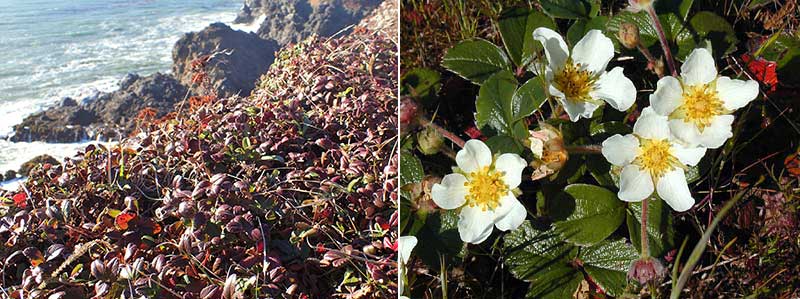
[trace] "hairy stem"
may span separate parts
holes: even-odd
[[[579,146],[567,146],[565,147],[568,153],[573,154],[601,154],[602,152],[602,146],[598,145],[581,145]]]
[[[670,48],[660,21],[653,6],[651,4],[647,9],[648,14],[658,35],[661,45],[665,55],[665,59],[670,70],[672,76],[677,77],[678,75]]]
[[[648,210],[649,203],[650,199],[645,199],[642,203],[641,227],[641,255],[644,260],[650,257],[649,246],[649,242],[647,230]]]
[[[423,117],[419,117],[419,123],[424,126],[429,126],[434,129],[438,132],[445,138],[449,140],[457,145],[462,148],[464,147],[465,141],[453,133],[447,130],[427,119]]]

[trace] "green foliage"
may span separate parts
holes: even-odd
[[[576,247],[562,241],[560,234],[553,229],[545,226],[537,228],[530,221],[526,221],[516,230],[511,232],[504,237],[504,248],[506,255],[505,263],[514,277],[531,283],[526,298],[541,298],[566,299],[573,298],[573,294],[579,285],[584,279],[584,272],[589,275],[608,295],[617,296],[623,293],[627,284],[626,275],[627,268],[638,256],[635,250],[622,239],[607,240],[581,250]]]
[[[439,72],[425,68],[416,68],[405,73],[401,79],[401,94],[417,98],[424,102],[429,101],[435,98],[441,88],[441,76]]]
[[[471,39],[460,42],[448,50],[443,59],[442,66],[464,78],[471,81],[476,84],[480,85],[494,74],[503,70],[510,70],[511,64],[509,59],[501,48],[484,39]]]
[[[540,0],[540,3],[545,13],[554,18],[571,19],[584,19],[596,16],[599,9],[599,1],[579,0]]]
[[[424,176],[424,172],[422,164],[418,158],[413,154],[407,151],[402,151],[400,155],[400,164],[399,183],[401,187],[408,184],[420,182]]]
[[[594,245],[610,236],[622,223],[625,218],[625,203],[616,198],[616,194],[602,187],[585,184],[575,184],[565,187],[563,195],[558,198],[559,202],[555,204],[557,209],[561,208],[566,209],[556,213],[567,216],[554,223],[555,228],[565,240],[573,244],[583,246]]]
[[[643,202],[648,202],[648,212],[647,229],[649,244],[649,249],[651,256],[657,257],[661,257],[674,247],[674,231],[672,218],[670,209],[665,207],[664,201],[660,199],[654,200],[647,199]],[[630,203],[627,210],[627,226],[631,241],[636,248],[641,248],[641,216],[642,202]]]
[[[536,78],[530,80],[518,88],[518,83],[515,77],[508,71],[501,71],[486,80],[480,89],[476,104],[476,111],[475,118],[478,127],[482,129],[487,127],[497,134],[513,137],[516,143],[527,138],[528,132],[523,119],[530,115],[544,103],[546,97],[542,88]]]
[[[428,216],[424,226],[417,232],[416,236],[419,242],[416,248],[425,249],[423,250],[416,250],[415,254],[421,258],[427,265],[433,268],[439,268],[440,264],[440,255],[445,255],[445,261],[453,261],[457,256],[461,250],[464,244],[461,240],[457,228],[458,217],[459,210],[443,210],[438,213]]]
[[[556,30],[556,25],[552,19],[538,11],[520,8],[503,11],[498,21],[498,26],[506,49],[515,65],[522,66],[530,64],[534,57],[535,53],[539,52],[542,48],[541,44],[533,39],[533,31],[537,28],[544,27]]]

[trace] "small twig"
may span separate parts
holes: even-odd
[[[677,77],[678,75],[673,57],[667,40],[662,26],[654,7],[651,5],[646,9],[648,13],[653,24],[655,30],[658,34],[659,39],[663,50],[665,55],[665,59],[673,77]]]
[[[447,130],[427,119],[421,116],[419,119],[420,124],[424,126],[429,126],[434,129],[438,132],[445,138],[449,140],[457,145],[462,148],[464,147],[465,141],[451,132]]]

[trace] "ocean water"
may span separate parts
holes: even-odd
[[[128,73],[149,74],[157,72],[169,72],[171,68],[171,53],[173,45],[184,33],[201,30],[213,21],[231,24],[244,0],[71,0],[67,1],[21,0],[0,0],[0,93],[0,138],[12,133],[12,126],[21,122],[24,117],[58,103],[61,98],[69,96],[78,100],[95,93],[117,90],[120,79]],[[48,153],[58,158],[72,155],[76,149],[83,148],[86,144],[13,143],[2,140],[0,144],[0,172],[18,168],[20,164],[38,154]],[[252,31],[258,24],[235,26],[239,30]]]

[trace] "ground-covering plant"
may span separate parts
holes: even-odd
[[[540,0],[503,6],[497,15],[486,14],[473,20],[494,33],[472,36],[436,50],[441,41],[419,44],[432,47],[430,53],[444,52],[439,67],[429,68],[425,59],[409,60],[420,64],[403,66],[400,115],[402,137],[401,170],[401,239],[409,249],[401,263],[402,294],[414,298],[464,297],[559,298],[730,296],[764,295],[789,296],[795,293],[792,282],[773,282],[775,276],[797,272],[797,263],[759,263],[759,267],[780,271],[757,282],[733,282],[744,260],[754,263],[753,257],[731,257],[724,253],[736,243],[759,248],[765,242],[794,243],[781,254],[797,253],[798,237],[747,235],[732,227],[727,213],[739,214],[762,202],[794,208],[783,196],[796,196],[797,178],[792,169],[800,135],[797,124],[795,83],[779,81],[772,76],[790,74],[797,54],[779,44],[799,40],[790,21],[757,42],[756,50],[748,49],[726,15],[705,1],[643,1],[617,2]],[[403,13],[425,21],[425,11],[437,11],[433,2],[405,6]],[[775,129],[790,137],[771,145],[768,153],[754,144]],[[403,40],[424,40],[426,36],[409,36],[429,29],[403,29]],[[796,208],[777,217],[795,224]],[[759,4],[754,3],[739,7],[757,11]],[[760,118],[767,115],[775,118],[764,124]],[[781,194],[777,201],[765,194]],[[746,172],[757,165],[764,170]]]
[[[312,39],[284,48],[251,96],[218,99],[212,92],[186,101],[177,112],[156,120],[150,111],[142,111],[140,133],[115,145],[92,145],[57,166],[46,164],[35,168],[18,191],[1,193],[0,220],[0,298],[389,298],[396,296],[397,214],[397,43],[389,37],[357,26],[350,35],[328,39]],[[203,65],[212,55],[195,60],[196,83],[204,84]]]

